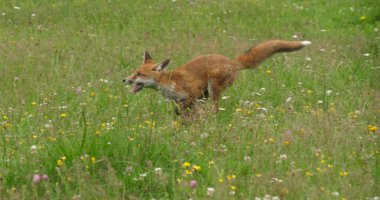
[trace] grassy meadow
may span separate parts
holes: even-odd
[[[380,100],[380,5],[376,0],[303,1],[295,0],[232,0],[218,1],[196,0],[163,0],[153,1],[93,0],[52,1],[32,0],[4,0],[0,4],[0,199],[274,199],[380,199],[380,156],[379,152]],[[170,70],[201,54],[216,53],[233,58],[258,43],[269,39],[310,40],[313,44],[297,52],[276,55],[254,70],[242,71],[234,86],[224,92],[219,113],[210,112],[210,101],[202,105],[204,110],[191,119],[177,116],[173,113],[175,105],[153,90],[145,89],[133,96],[121,81],[141,64],[144,50],[148,50],[156,61],[171,58]]]

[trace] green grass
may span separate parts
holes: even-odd
[[[380,5],[374,0],[352,1],[347,0],[335,1],[255,0],[195,1],[118,1],[8,1],[0,1],[0,199],[247,199],[262,198],[266,195],[287,199],[364,199],[380,196],[379,130],[375,130],[380,124]],[[259,42],[274,38],[290,40],[311,40],[313,44],[298,52],[273,56],[256,70],[243,70],[234,86],[224,92],[221,107],[226,110],[215,114],[209,112],[209,101],[205,106],[205,111],[194,120],[178,117],[173,112],[174,105],[155,91],[146,89],[134,95],[130,94],[121,81],[140,64],[144,50],[149,50],[157,61],[170,57],[172,69],[201,54],[218,53],[233,58]],[[49,179],[33,184],[33,174],[47,174]],[[190,188],[190,180],[197,180],[197,187]],[[207,193],[207,187],[216,189],[210,197]],[[195,165],[202,168],[197,172],[191,168]],[[182,166],[186,162],[191,163],[189,167]]]

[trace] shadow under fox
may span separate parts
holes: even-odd
[[[173,70],[165,70],[171,60],[167,59],[159,63],[156,63],[148,52],[145,50],[143,64],[139,67],[129,76],[123,80],[124,83],[133,85],[129,92],[135,93],[140,91],[144,88],[151,88],[162,92],[165,97],[174,101],[179,105],[180,111],[190,108],[194,105],[197,99],[201,99],[211,97],[215,110],[218,111],[221,92],[232,85],[237,76],[239,71],[243,69],[254,69],[262,62],[274,54],[281,52],[289,52],[298,50],[312,43],[308,41],[298,41],[294,42],[279,40],[270,40],[259,44],[250,49],[245,53],[232,60],[222,55],[215,54],[203,55],[197,57],[191,60],[187,63]]]

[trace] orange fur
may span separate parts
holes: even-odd
[[[169,59],[163,61],[159,63],[155,63],[149,53],[145,52],[143,64],[135,70],[133,74],[123,80],[127,84],[134,84],[130,92],[139,92],[143,87],[152,88],[161,91],[164,96],[174,101],[180,105],[181,109],[191,108],[197,99],[207,98],[211,95],[216,111],[218,110],[221,92],[232,85],[238,74],[241,69],[253,68],[257,67],[260,63],[274,54],[280,52],[286,52],[298,50],[311,43],[307,41],[295,42],[276,40],[270,40],[257,45],[235,59],[231,60],[225,56],[214,54],[198,56],[187,63],[173,70],[163,70],[169,65]]]

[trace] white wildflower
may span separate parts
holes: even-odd
[[[208,137],[209,136],[208,133],[202,133],[201,135],[200,133],[200,138],[203,139]]]
[[[258,109],[257,107],[257,110],[264,111],[268,111],[268,109],[263,107],[259,107]]]
[[[141,180],[142,180],[148,175],[145,173],[141,174],[139,176],[140,181]]]
[[[336,190],[335,192],[332,192],[331,195],[337,197],[339,196],[339,194]]]
[[[251,157],[247,156],[245,156],[244,159],[245,162],[250,162],[251,161]]]
[[[215,189],[211,187],[208,187],[207,190],[207,194],[208,196],[212,196],[215,191]]]
[[[53,126],[50,122],[44,125],[44,126],[46,129],[50,129],[54,127]]]
[[[32,145],[30,149],[32,154],[38,153],[37,152],[38,148],[36,145]]]
[[[283,161],[287,159],[287,155],[285,154],[281,154],[283,155],[280,155],[279,159],[280,157],[280,161]]]
[[[254,96],[262,96],[260,95],[262,94],[255,92],[251,94]]]
[[[271,195],[266,194],[263,199],[266,200],[271,200]]]
[[[163,172],[161,168],[156,168],[155,167],[154,172],[156,175],[161,175]]]

